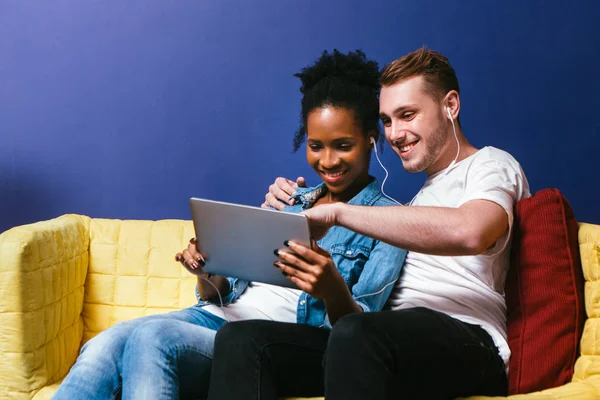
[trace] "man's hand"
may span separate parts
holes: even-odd
[[[337,224],[337,211],[340,206],[339,202],[331,204],[326,204],[314,207],[304,211],[301,213],[308,216],[310,233],[315,240],[318,240],[325,236],[329,229]]]
[[[298,187],[306,187],[306,180],[302,177],[298,177],[295,182],[279,176],[271,186],[270,184],[269,191],[265,197],[265,202],[260,206],[263,208],[268,208],[270,206],[279,210],[283,210],[286,205],[294,205],[293,200],[289,199],[295,192]]]

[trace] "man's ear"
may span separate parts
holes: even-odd
[[[442,103],[444,116],[447,116],[448,110],[450,114],[454,120],[458,119],[460,111],[460,100],[459,93],[455,90],[450,90],[444,98]]]

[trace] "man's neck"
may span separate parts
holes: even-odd
[[[457,152],[458,148],[453,133],[449,141],[450,145],[444,149],[436,161],[434,168],[425,171],[427,176],[430,176],[447,168],[454,162],[457,163],[474,154],[479,150],[472,145],[471,145],[465,137],[460,129],[457,132],[457,136],[460,146],[459,152],[457,157]]]

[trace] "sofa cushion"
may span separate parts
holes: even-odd
[[[508,344],[512,352],[509,369],[509,394],[526,393],[563,385],[571,380],[585,318],[582,270],[578,245],[578,226],[570,205],[557,189],[545,189],[528,198],[521,201],[516,205],[510,269],[507,276],[506,291]]]

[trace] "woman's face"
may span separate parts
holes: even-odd
[[[316,109],[309,113],[307,120],[307,161],[323,180],[332,194],[342,194],[347,190],[352,188],[354,184],[363,185],[368,181],[368,169],[371,149],[369,138],[363,132],[356,120],[352,110],[327,106]]]

